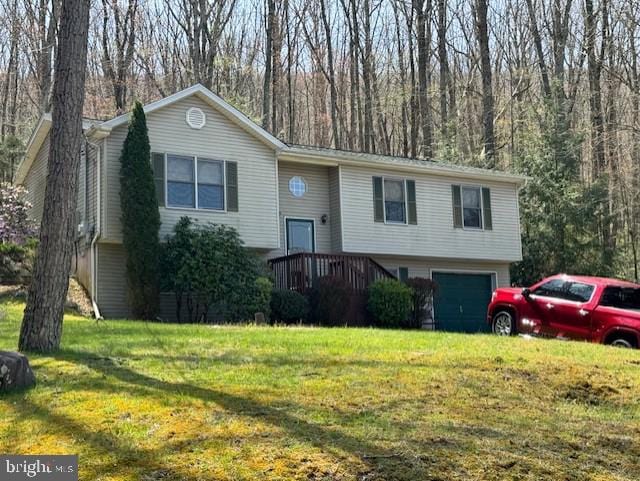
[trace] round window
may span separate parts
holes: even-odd
[[[289,181],[289,189],[292,195],[296,197],[301,197],[307,192],[307,187],[306,183],[302,177],[298,176],[293,176]]]

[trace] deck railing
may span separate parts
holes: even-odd
[[[313,287],[319,278],[326,276],[334,276],[339,277],[347,281],[355,293],[364,293],[369,285],[379,279],[396,277],[374,260],[366,256],[356,256],[339,254],[297,253],[286,256],[271,259],[269,263],[274,273],[275,287],[279,289],[289,289],[304,293]]]

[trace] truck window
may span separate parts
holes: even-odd
[[[553,279],[546,282],[533,291],[532,294],[539,296],[555,298],[564,299],[566,294],[565,289],[566,281],[563,279]]]
[[[567,300],[584,303],[590,300],[594,290],[595,286],[578,282],[570,282],[565,296]]]
[[[636,288],[615,286],[609,286],[605,288],[600,304],[603,306],[613,307],[623,309],[636,310],[640,310],[640,288]]]

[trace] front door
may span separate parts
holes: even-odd
[[[298,219],[286,219],[286,229],[287,251],[287,255],[303,252],[314,252],[315,250],[314,220]]]

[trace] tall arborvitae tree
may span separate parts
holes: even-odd
[[[150,147],[144,111],[140,103],[136,102],[129,125],[128,131],[121,154],[121,189],[120,193],[122,217],[123,242],[127,255],[126,267],[127,271],[129,302],[131,313],[135,318],[146,319],[154,319],[157,313],[159,299],[158,280],[158,262],[160,250],[159,237],[160,218],[157,203],[153,173],[150,160]]]

